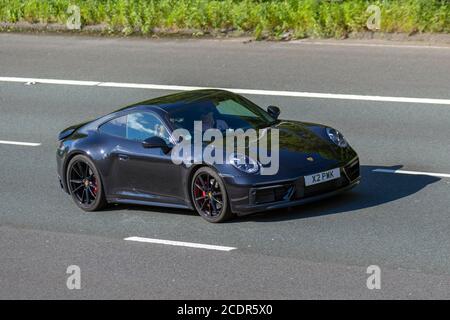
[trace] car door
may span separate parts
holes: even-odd
[[[155,113],[148,111],[138,111],[126,115],[126,129],[125,138],[111,151],[111,156],[114,160],[116,169],[114,178],[116,186],[119,186],[121,196],[138,200],[166,203],[184,204],[184,195],[182,187],[180,183],[181,179],[182,170],[181,166],[177,165],[172,162],[170,152],[166,153],[160,148],[144,148],[142,142],[151,137],[157,136],[162,138],[169,144],[171,143],[169,134],[166,127],[160,119]]]

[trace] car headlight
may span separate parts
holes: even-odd
[[[326,130],[327,134],[331,141],[337,145],[342,148],[344,148],[348,146],[348,143],[344,137],[342,133],[341,134],[338,130],[331,128],[326,128]]]
[[[247,155],[236,153],[234,153],[230,155],[229,159],[229,163],[231,164],[238,169],[244,172],[249,173],[257,173],[259,170],[259,166],[258,162],[251,158],[246,156]]]

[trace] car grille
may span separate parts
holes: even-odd
[[[344,177],[341,177],[341,178],[325,182],[310,186],[305,187],[304,192],[304,197],[310,197],[325,193],[330,192],[337,189],[342,187],[349,183],[345,180],[348,180]]]
[[[294,192],[295,187],[291,184],[287,184],[287,185],[268,187],[260,189],[255,189],[254,200],[255,204],[260,204],[279,201],[285,200],[289,200]]]
[[[359,162],[358,160],[346,166],[344,169],[350,181],[351,182],[358,178],[360,175],[360,167]]]
[[[255,204],[260,204],[290,200],[297,200],[305,198],[312,197],[339,189],[348,185],[360,176],[359,160],[356,160],[342,169],[340,178],[306,187],[304,183],[304,178],[302,177],[292,182],[281,185],[272,186],[268,186],[252,189],[250,197],[250,203]]]

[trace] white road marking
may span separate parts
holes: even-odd
[[[0,144],[18,145],[23,146],[39,146],[42,144],[40,143],[22,142],[14,141],[8,141],[0,140]]]
[[[341,43],[335,42],[313,41],[305,40],[294,40],[287,43],[293,44],[312,45],[330,46],[359,47],[382,47],[393,48],[426,49],[450,49],[450,46],[445,46],[425,45],[427,44],[419,45],[414,45],[394,44],[372,43],[365,43],[349,42],[345,43],[345,42]]]
[[[68,80],[56,79],[34,78],[10,77],[0,77],[0,81],[7,82],[31,83],[55,84],[66,85],[90,86],[95,86],[101,83],[102,82],[94,81],[88,81]]]
[[[123,239],[127,241],[132,241],[150,243],[162,244],[175,246],[179,246],[205,249],[223,251],[229,251],[237,249],[238,248],[232,247],[214,245],[202,244],[198,243],[184,242],[167,240],[137,237],[128,237],[128,238]]]
[[[339,94],[331,93],[317,93],[311,92],[289,91],[260,90],[252,89],[226,88],[203,87],[191,86],[166,85],[154,84],[121,83],[115,82],[84,81],[32,78],[6,77],[0,77],[0,82],[11,82],[28,83],[32,82],[46,84],[74,85],[85,86],[94,86],[105,87],[162,90],[187,91],[199,89],[221,89],[231,91],[240,94],[278,96],[327,99],[350,100],[388,102],[429,104],[450,105],[450,99],[419,98],[409,97],[376,96],[368,95]]]
[[[423,172],[417,171],[394,170],[385,169],[374,169],[373,172],[390,173],[402,174],[415,175],[421,175],[432,176],[437,177],[450,178],[450,174],[440,173]]]

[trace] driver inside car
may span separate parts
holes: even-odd
[[[202,130],[205,131],[209,129],[215,128],[221,131],[228,129],[229,127],[225,121],[220,119],[216,119],[214,111],[210,107],[207,113],[203,114],[201,118],[202,124]]]

